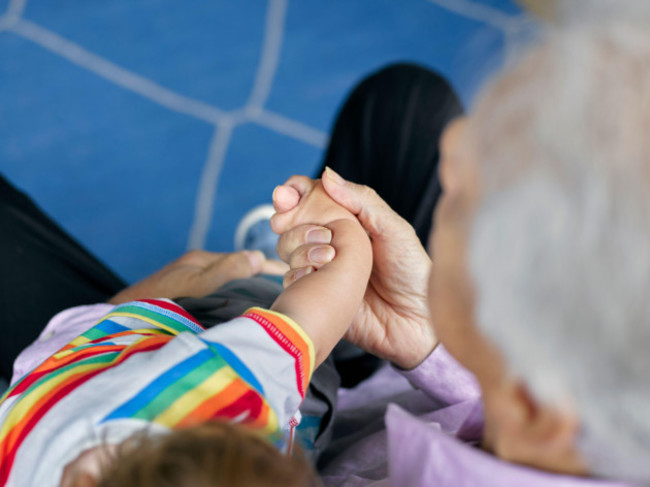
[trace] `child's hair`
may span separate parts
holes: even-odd
[[[244,427],[223,422],[211,422],[161,435],[138,434],[122,443],[115,458],[97,483],[97,487],[296,487],[322,486],[316,473],[300,451],[292,457],[282,453],[266,440],[251,430]]]

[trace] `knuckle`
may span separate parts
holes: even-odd
[[[377,199],[378,197],[376,190],[371,187],[366,185],[362,185],[360,191],[361,195],[364,200],[369,201]]]
[[[278,246],[291,253],[294,250],[305,241],[305,233],[302,227],[300,226],[289,229],[285,232],[281,233],[278,241]]]
[[[303,175],[298,175],[294,176],[297,182],[304,184],[305,183],[309,183],[312,181],[311,178],[308,177]]]
[[[282,230],[280,214],[276,213],[270,219],[270,225],[273,232],[277,234],[282,234],[281,230]]]
[[[226,257],[226,261],[232,266],[239,266],[243,264],[248,262],[248,258],[243,250],[237,252],[231,253]]]
[[[221,260],[219,264],[221,268],[221,271],[225,274],[229,274],[235,272],[240,265],[242,260],[239,253],[231,253],[226,256]]]
[[[299,268],[309,264],[308,253],[310,246],[306,245],[298,248],[291,253],[289,260],[289,264],[292,269]]]
[[[308,181],[312,181],[308,177],[300,175],[294,175],[289,178],[285,184],[291,186],[297,185],[297,186],[301,187],[305,185]]]
[[[277,213],[271,217],[270,222],[271,228],[273,232],[279,235],[286,233],[289,229],[288,227],[292,218],[286,213],[281,214]]]
[[[288,178],[284,184],[286,185],[291,183],[292,182],[298,181],[298,178],[302,177],[297,175],[292,175],[292,176]]]
[[[286,262],[288,261],[288,259],[294,248],[294,245],[292,245],[292,237],[290,233],[285,233],[280,235],[276,246],[276,250],[280,258]]]

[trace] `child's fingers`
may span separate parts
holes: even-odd
[[[294,188],[298,192],[301,197],[310,192],[312,188],[313,188],[317,181],[310,178],[306,176],[294,175],[287,180],[282,186],[288,186]]]
[[[284,262],[289,262],[291,254],[298,248],[306,244],[330,244],[332,237],[332,232],[327,228],[320,226],[309,224],[303,224],[295,227],[281,234],[278,241],[277,250],[279,256]]]
[[[294,209],[298,208],[300,201],[309,194],[318,182],[305,176],[291,176],[283,185],[276,187],[273,193],[273,205],[277,212],[271,219],[271,228],[275,233],[280,234],[289,229],[293,224]]]
[[[275,188],[272,195],[273,205],[276,211],[282,213],[287,212],[295,208],[299,204],[301,196],[298,190],[290,186],[282,185]]]
[[[303,268],[293,269],[285,273],[283,280],[283,287],[286,289],[294,283],[303,277],[313,272],[315,270],[312,266],[308,266]]]
[[[315,244],[306,244],[299,247],[291,254],[289,261],[289,265],[291,269],[294,269],[311,266],[317,269],[333,260],[335,256],[335,250],[331,245]]]
[[[286,213],[275,213],[270,219],[270,225],[273,232],[279,235],[281,235],[288,231],[293,225],[294,216],[294,212],[288,212]]]

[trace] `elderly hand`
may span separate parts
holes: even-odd
[[[427,284],[432,263],[409,223],[396,214],[372,189],[345,181],[328,167],[322,178],[323,187],[332,199],[355,215],[371,238],[374,258],[373,269],[363,302],[351,327],[345,338],[370,353],[388,360],[405,369],[411,369],[417,366],[428,356],[438,343],[430,323],[427,302]],[[301,225],[294,228],[284,228],[281,217],[275,219],[274,231],[282,234],[278,244],[278,253],[282,259],[289,263],[291,270],[285,277],[285,286],[302,277],[313,268],[317,269],[334,258],[333,248],[328,245],[331,235],[327,229],[314,225]],[[292,178],[284,185],[277,188],[273,195],[274,205],[279,215],[289,211],[296,206],[312,183],[304,178]]]
[[[278,261],[266,260],[263,254],[258,251],[244,251],[233,253],[214,253],[194,249],[154,274],[135,284],[123,290],[111,299],[109,303],[118,304],[138,299],[155,298],[200,297],[211,294],[228,282],[237,279],[249,277],[259,273],[280,275],[287,270],[285,264]]]

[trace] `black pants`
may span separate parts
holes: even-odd
[[[51,317],[59,311],[77,305],[104,302],[125,286],[119,278],[67,234],[38,208],[27,196],[16,189],[0,175],[0,376],[8,380],[12,374],[13,362],[20,352],[36,339]]]
[[[401,64],[388,67],[369,76],[353,91],[338,115],[324,162],[349,180],[372,186],[399,213],[414,225],[421,240],[425,242],[429,231],[432,211],[440,192],[437,174],[439,137],[445,125],[462,112],[458,99],[446,81],[428,70],[412,65]],[[117,276],[68,235],[48,217],[25,195],[0,176],[0,317],[0,377],[11,378],[13,363],[18,354],[36,338],[51,317],[58,312],[69,307],[106,301],[126,285]]]
[[[433,209],[442,191],[438,178],[439,144],[441,133],[449,122],[463,113],[462,106],[453,90],[444,78],[424,68],[408,64],[396,64],[383,69],[369,76],[354,89],[337,116],[323,166],[328,165],[348,180],[370,186],[398,213],[414,227],[422,244],[426,246],[432,223]]]

